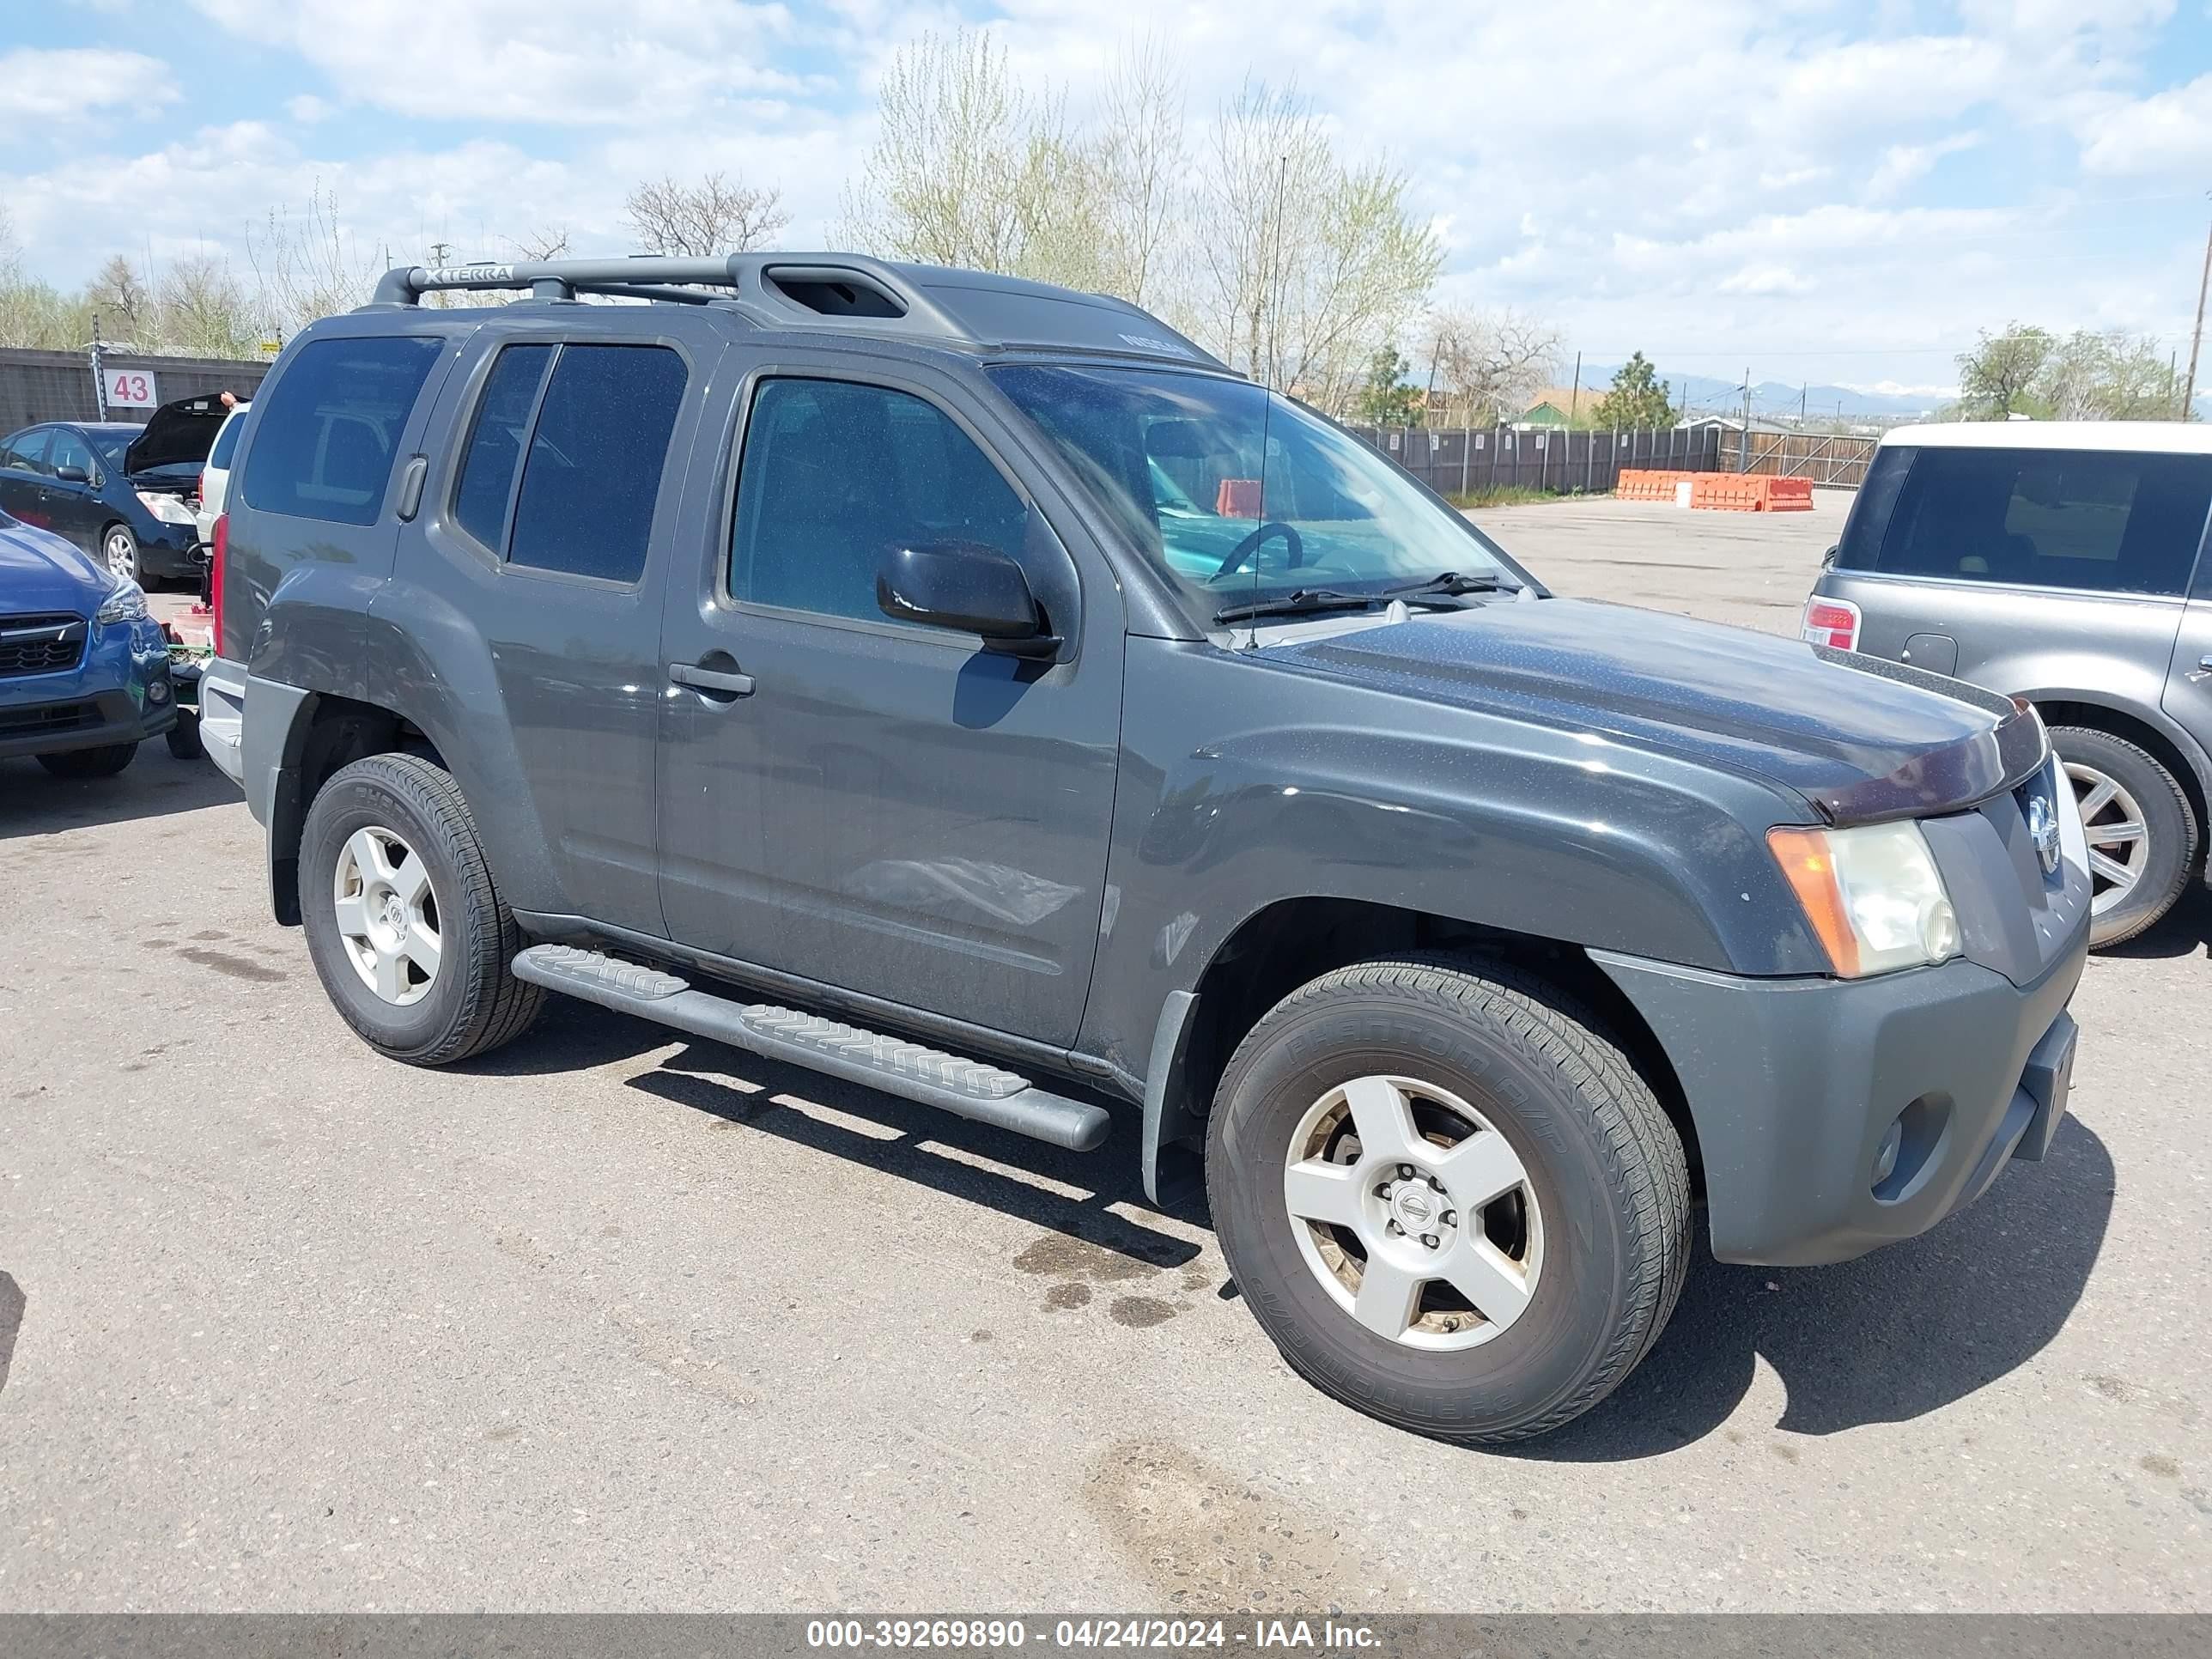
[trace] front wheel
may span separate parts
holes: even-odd
[[[103,562],[110,574],[118,580],[144,583],[139,546],[131,530],[126,525],[112,524],[104,531],[101,544]]]
[[[2189,799],[2171,773],[2150,753],[2134,743],[2093,727],[2059,726],[2050,731],[2051,742],[2073,788],[2083,823],[2092,880],[2091,948],[2101,949],[2136,937],[2166,915],[2185,887],[2197,850],[2199,830]]]
[[[300,859],[301,905],[311,956],[324,988],[340,1013],[365,1041],[388,1057],[435,1066],[489,1052],[526,1030],[542,1004],[542,990],[514,978],[509,963],[526,942],[493,883],[471,811],[452,775],[421,756],[386,752],[354,763],[334,775],[315,797],[303,828]]]
[[[1539,980],[1478,958],[1425,957],[1359,963],[1315,980],[1273,1009],[1243,1042],[1223,1076],[1209,1127],[1206,1178],[1219,1242],[1248,1304],[1291,1366],[1332,1396],[1395,1425],[1467,1444],[1521,1439],[1557,1428],[1602,1401],[1641,1359],[1671,1313],[1686,1273],[1691,1233],[1688,1175],[1681,1141],[1650,1088],[1586,1013]]]
[[[106,778],[118,774],[130,764],[138,747],[136,741],[53,754],[42,754],[37,757],[40,764],[55,777],[75,780]]]

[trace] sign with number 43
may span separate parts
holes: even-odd
[[[155,408],[159,403],[155,374],[146,370],[102,367],[106,402],[111,407]]]

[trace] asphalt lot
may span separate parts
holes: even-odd
[[[2014,1167],[1978,1206],[1921,1240],[1822,1271],[1698,1267],[1662,1344],[1613,1401],[1565,1433],[1504,1455],[1443,1449],[1334,1406],[1291,1376],[1226,1288],[1220,1256],[1196,1217],[1152,1212],[1133,1183],[1133,1122],[1081,1158],[567,1001],[514,1048],[459,1072],[415,1072],[376,1060],[328,1007],[299,937],[268,920],[256,828],[225,780],[152,744],[112,783],[64,785],[23,761],[0,769],[0,1610],[539,1608],[2118,1610],[2212,1610],[2210,1186],[2194,1150],[2211,1066],[2212,906],[2199,890],[2160,930],[2087,973],[2073,1115],[2045,1164]],[[1788,630],[1838,511],[1756,519],[1599,501],[1481,515],[1556,587]]]

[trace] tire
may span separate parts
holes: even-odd
[[[1396,1427],[1460,1444],[1509,1442],[1552,1431],[1601,1401],[1643,1358],[1671,1315],[1686,1276],[1692,1237],[1689,1180],[1682,1143],[1653,1092],[1588,1012],[1537,978],[1492,960],[1444,956],[1366,962],[1326,975],[1285,999],[1248,1034],[1224,1072],[1209,1124],[1206,1166],[1209,1201],[1225,1257],[1248,1304],[1291,1368],[1333,1397]],[[1426,1282],[1412,1293],[1406,1330],[1392,1339],[1359,1311],[1371,1275],[1430,1242],[1419,1262],[1462,1264],[1476,1247],[1478,1295]],[[1484,1251],[1454,1206],[1474,1185],[1460,1164],[1431,1151],[1437,1122],[1465,1124],[1470,1113],[1485,1121],[1471,1136],[1486,1190],[1518,1167],[1522,1184],[1480,1212]],[[1381,1137],[1373,1163],[1358,1124],[1388,1114],[1391,1094],[1411,1104],[1417,1170],[1442,1175],[1440,1192],[1406,1181]],[[1345,1227],[1300,1222],[1291,1213],[1315,1175],[1328,1175],[1321,1206],[1362,1206],[1353,1239],[1365,1253],[1355,1275]],[[1443,1209],[1429,1239],[1384,1237],[1412,1205],[1414,1216]],[[1329,1102],[1341,1093],[1350,1110],[1332,1130]],[[1419,1275],[1418,1268],[1374,1280],[1383,1291]],[[1398,1300],[1383,1294],[1384,1328],[1398,1322]],[[1340,1163],[1361,1173],[1341,1183],[1330,1171]]]
[[[300,856],[301,905],[311,957],[327,994],[343,1017],[370,1046],[389,1057],[422,1066],[447,1065],[487,1053],[515,1038],[532,1023],[544,1000],[542,989],[514,978],[509,963],[526,942],[493,883],[471,811],[452,776],[427,758],[386,752],[356,762],[334,775],[315,797],[304,824]],[[339,886],[350,872],[349,909],[342,927]]]
[[[100,562],[111,574],[143,585],[146,581],[139,545],[128,525],[112,522],[102,530],[100,540]]]
[[[138,745],[136,741],[58,753],[38,755],[39,763],[55,777],[75,780],[100,779],[116,775],[127,767],[134,757]]]
[[[2189,799],[2174,776],[2153,755],[2135,743],[2095,728],[2060,726],[2049,732],[2054,749],[2074,785],[2092,857],[2093,900],[2091,948],[2099,951],[2136,937],[2165,916],[2185,887],[2197,855],[2200,830]],[[2099,841],[2100,830],[2129,833],[2124,839]],[[2130,878],[2123,884],[2113,872],[2121,871]]]
[[[204,753],[199,733],[198,714],[179,709],[175,725],[165,734],[167,749],[172,757],[179,760],[189,761],[201,758]]]

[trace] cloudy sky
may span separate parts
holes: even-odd
[[[785,246],[819,245],[870,140],[875,79],[890,53],[926,28],[987,23],[1024,75],[1065,86],[1079,112],[1105,65],[1133,36],[1170,44],[1187,80],[1193,135],[1247,75],[1298,84],[1334,124],[1347,151],[1390,155],[1449,247],[1447,295],[1548,317],[1595,362],[1641,349],[1675,372],[1905,387],[1948,386],[1954,353],[2007,319],[2150,331],[2185,354],[2212,188],[2212,6],[2205,0],[0,0],[0,192],[31,268],[73,286],[116,250],[157,258],[207,247],[245,267],[248,227],[322,189],[367,241],[410,260],[443,241],[458,258],[508,255],[513,236],[564,226],[580,252],[622,248],[620,198],[641,176],[723,169],[781,187],[793,214]]]

